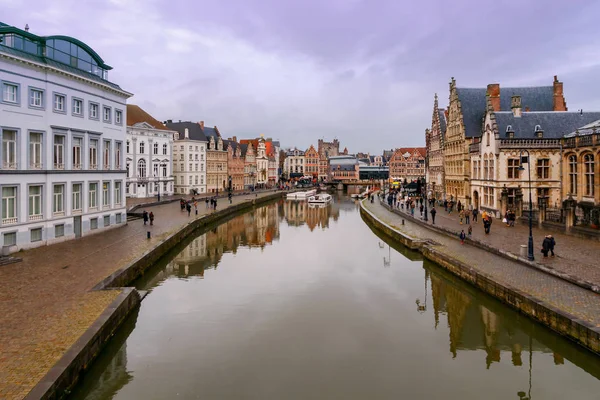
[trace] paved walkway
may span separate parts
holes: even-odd
[[[19,253],[22,262],[0,267],[0,399],[22,399],[118,295],[120,290],[89,291],[101,280],[126,265],[157,244],[183,224],[196,217],[193,212],[189,218],[186,212],[181,212],[178,202],[145,209],[153,211],[156,217],[154,226],[144,226],[141,219],[129,222],[127,225],[80,239],[42,247]],[[253,195],[233,196],[233,204],[257,198]],[[199,207],[199,217],[210,212],[203,202]],[[218,210],[228,206],[226,198],[218,201]],[[146,239],[146,233],[149,229],[152,233],[152,239]],[[268,193],[259,193],[258,197],[263,197]]]
[[[459,240],[431,230],[414,222],[405,219],[405,225],[401,225],[402,217],[388,210],[375,199],[375,203],[365,202],[365,206],[380,219],[399,231],[417,239],[430,239],[440,244],[433,247],[437,250],[462,262],[481,272],[493,277],[497,282],[509,285],[577,318],[587,321],[595,326],[600,327],[600,295],[522,264],[491,253],[485,250],[470,245],[461,245]]]
[[[550,267],[557,271],[561,272],[600,286],[600,263],[598,259],[600,252],[600,241],[587,240],[569,235],[541,230],[536,224],[533,228],[534,248],[534,256],[537,263]],[[494,219],[489,236],[485,234],[480,214],[477,222],[470,221],[473,229],[473,238],[491,246],[518,256],[520,252],[520,246],[528,244],[529,228],[528,223],[516,222],[515,227],[508,227],[499,219]],[[454,230],[458,236],[461,229],[468,231],[468,225],[461,225],[459,217],[456,211],[451,214],[446,213],[443,207],[436,207],[436,226]],[[555,250],[556,257],[550,257],[544,258],[540,251],[543,238],[548,234],[552,234],[557,244]],[[420,217],[419,211],[415,208],[415,217]],[[431,225],[431,213],[428,218]]]

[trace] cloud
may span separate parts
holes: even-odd
[[[0,0],[4,11],[1,21],[18,26],[30,25],[31,32],[42,35],[61,34],[77,37],[95,49],[113,69],[108,78],[135,94],[131,101],[145,108],[158,119],[204,120],[208,125],[217,125],[226,136],[251,137],[261,134],[280,139],[284,146],[307,147],[319,138],[337,138],[352,151],[380,152],[384,148],[423,145],[425,129],[430,123],[434,92],[438,92],[442,106],[447,102],[449,80],[453,75],[461,86],[483,86],[494,81],[506,85],[549,85],[556,73],[564,82],[569,109],[600,108],[595,94],[600,90],[600,62],[594,16],[600,12],[600,3],[587,0],[573,4],[556,0],[545,2],[459,0],[409,3],[389,0],[289,0],[203,0],[195,3],[173,0],[58,0],[51,2],[32,0],[26,7],[14,0]]]

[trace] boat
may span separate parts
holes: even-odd
[[[322,193],[309,197],[308,199],[308,203],[311,204],[327,204],[332,201],[332,196],[326,193]]]
[[[315,189],[304,192],[300,192],[288,193],[286,197],[287,199],[292,200],[304,200],[312,196],[314,196],[317,192]]]

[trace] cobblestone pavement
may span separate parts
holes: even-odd
[[[155,214],[155,226],[144,226],[141,219],[130,222],[124,226],[90,236],[49,246],[45,246],[19,253],[22,262],[0,267],[0,399],[22,399],[118,295],[119,290],[90,291],[97,283],[156,245],[180,226],[195,217],[193,209],[190,218],[185,211],[181,213],[178,202],[164,205],[145,208]],[[233,196],[233,204],[274,193],[270,192],[253,195]],[[199,217],[211,211],[203,203],[198,206]],[[221,199],[218,203],[218,210],[228,206],[228,199]],[[146,231],[152,231],[152,239],[146,239]]]
[[[140,198],[134,198],[128,197],[126,200],[126,207],[128,210],[132,207],[137,205],[158,202],[158,196],[152,196],[154,197]],[[186,195],[178,194],[174,194],[176,195],[164,196],[161,195],[161,201],[174,201],[183,198],[190,200],[192,196],[187,194]],[[234,195],[247,194],[272,193],[274,189],[258,189],[254,192],[250,192],[248,189],[241,191],[234,191]],[[203,199],[206,197],[213,197],[216,193],[201,193],[194,197],[196,198]],[[228,192],[224,191],[219,192],[219,197],[226,198]]]
[[[459,239],[435,232],[409,220],[405,220],[405,225],[401,225],[402,217],[386,209],[377,200],[373,203],[365,201],[364,205],[380,219],[396,229],[412,237],[422,239],[430,239],[438,243],[434,248],[439,251],[493,277],[497,282],[509,285],[558,309],[569,313],[577,318],[587,321],[595,326],[600,327],[600,295],[555,277],[473,246],[461,245]]]
[[[537,263],[553,268],[557,271],[562,272],[600,286],[600,262],[597,261],[600,254],[600,241],[588,240],[552,231],[546,231],[541,229],[534,224],[533,230],[534,246],[534,256]],[[473,239],[477,239],[495,248],[509,252],[515,255],[519,255],[521,245],[528,245],[529,229],[528,223],[519,222],[513,227],[508,227],[499,219],[494,219],[489,236],[485,234],[480,214],[477,222],[470,221],[473,231]],[[468,225],[461,225],[459,217],[456,211],[451,214],[446,213],[443,207],[436,207],[437,212],[435,225],[455,231],[459,233],[461,229],[468,231]],[[552,234],[557,244],[555,249],[556,257],[543,257],[540,250],[543,239],[548,234]],[[420,217],[419,210],[415,209],[415,217]],[[431,215],[428,214],[429,221],[431,225]]]

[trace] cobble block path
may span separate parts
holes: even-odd
[[[50,246],[46,246],[19,253],[22,262],[0,267],[0,399],[22,399],[88,328],[117,296],[120,290],[90,291],[98,282],[143,254],[191,219],[195,218],[193,207],[191,217],[180,210],[179,202],[145,208],[155,214],[154,226],[144,226],[142,219],[131,221],[125,226],[94,235]],[[273,193],[268,192],[233,197],[233,205]],[[205,202],[198,202],[199,217],[213,211],[206,209]],[[218,199],[218,210],[229,206],[228,199]],[[147,240],[146,231],[152,231],[152,238]]]
[[[380,219],[397,230],[417,239],[430,239],[440,244],[433,247],[438,251],[456,259],[479,271],[486,273],[500,283],[509,285],[558,309],[569,313],[579,319],[587,321],[597,327],[600,327],[600,295],[555,277],[476,247],[467,245],[461,245],[459,240],[433,231],[408,220],[405,220],[405,225],[401,225],[401,216],[389,211],[376,200],[374,203],[364,201],[365,207]]]
[[[533,231],[535,261],[541,264],[600,286],[600,241],[588,240],[565,234],[542,230],[534,224]],[[485,234],[481,220],[481,215],[478,215],[478,222],[470,221],[473,229],[473,237],[495,248],[519,255],[521,245],[528,245],[529,227],[527,222],[517,222],[514,227],[508,227],[499,219],[494,219],[489,236]],[[443,207],[436,207],[436,225],[459,232],[463,228],[467,233],[468,225],[461,225],[457,211],[448,214]],[[557,243],[555,250],[556,257],[550,257],[544,258],[541,253],[542,242],[546,234],[552,234]],[[415,212],[415,218],[420,216],[418,208]],[[431,225],[431,217],[429,213],[429,222]]]

